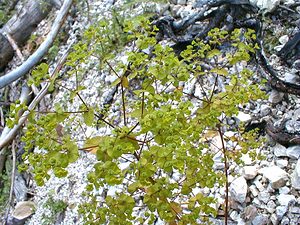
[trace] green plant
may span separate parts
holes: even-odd
[[[5,0],[0,2],[0,27],[2,27],[11,17],[12,14],[13,16],[14,10],[10,9],[11,5],[10,7],[10,1]]]
[[[212,188],[217,183],[226,187],[228,194],[228,168],[231,163],[241,164],[241,156],[248,153],[254,160],[257,156],[255,151],[260,145],[255,132],[244,133],[242,125],[234,127],[227,124],[226,120],[238,113],[240,108],[249,101],[264,98],[264,94],[260,89],[260,84],[251,82],[252,71],[246,67],[240,68],[244,62],[249,61],[256,48],[254,31],[237,29],[230,33],[215,28],[209,32],[207,41],[195,40],[180,56],[176,55],[171,47],[158,43],[155,37],[157,28],[143,17],[128,20],[111,22],[101,21],[87,30],[82,41],[77,44],[67,63],[71,68],[69,76],[76,76],[76,88],[69,89],[69,102],[73,102],[76,97],[82,104],[70,113],[64,105],[56,104],[55,111],[44,114],[32,113],[26,128],[26,134],[22,139],[26,144],[26,151],[34,146],[44,151],[24,155],[32,168],[37,183],[42,186],[49,177],[48,171],[52,170],[57,177],[67,176],[66,166],[77,160],[79,150],[96,150],[97,162],[88,177],[87,195],[90,200],[82,205],[80,210],[87,224],[131,224],[135,222],[141,224],[152,224],[157,217],[170,224],[185,224],[208,223],[209,217],[217,215],[217,209],[211,206],[216,202],[213,198],[195,190],[201,188]],[[84,71],[79,69],[79,64],[87,61],[91,56],[99,58],[99,68],[111,71],[118,78],[112,85],[118,88],[121,101],[119,106],[122,118],[110,118],[109,109],[105,113],[95,105],[87,103],[80,94],[86,87],[81,84],[84,79]],[[108,126],[112,129],[111,135],[104,136],[88,137],[83,146],[78,144],[69,132],[61,136],[57,130],[58,125],[70,126],[75,121],[87,127]],[[202,90],[201,96],[184,92],[183,83],[194,83]],[[224,171],[215,170],[213,157],[221,151],[223,155]],[[112,187],[118,188],[115,195],[108,195],[100,201],[94,190],[100,191]],[[127,62],[116,61],[118,53],[126,43],[132,47],[126,51]],[[221,48],[224,42],[230,43],[231,52],[224,52]],[[213,141],[216,137],[222,140],[221,146],[214,146]],[[227,216],[228,197],[226,194],[224,208]],[[235,135],[227,136],[227,130],[233,131]],[[120,166],[123,162],[127,163],[126,168]],[[203,85],[212,81],[212,85]],[[121,29],[117,34],[114,29]],[[24,164],[22,169],[28,169]]]
[[[9,197],[10,187],[10,177],[5,174],[0,174],[0,212],[2,212],[6,209],[7,203]]]
[[[56,220],[56,218],[60,213],[64,212],[67,207],[67,203],[62,200],[54,200],[54,199],[51,195],[46,202],[45,201],[44,207],[50,210],[50,215],[43,215],[43,225],[49,225],[53,224]]]

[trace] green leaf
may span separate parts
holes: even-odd
[[[212,50],[207,53],[207,58],[214,58],[212,57],[217,56],[221,54],[221,53],[218,49],[214,49]]]
[[[92,126],[94,121],[94,110],[93,108],[89,108],[88,111],[83,113],[84,122],[85,122],[87,126]]]
[[[224,68],[214,68],[210,70],[210,72],[215,73],[221,75],[227,76],[228,75],[228,71]]]
[[[121,80],[121,84],[123,87],[128,89],[129,87],[129,82],[127,77],[125,76],[123,76]]]
[[[142,185],[138,182],[134,182],[132,183],[128,186],[128,192],[132,194],[133,193]]]
[[[119,85],[117,84],[121,83],[121,79],[119,78],[118,78],[117,79],[113,81],[111,85],[114,86]]]
[[[100,144],[103,139],[103,136],[97,136],[90,138],[86,139],[86,140],[83,147],[86,148],[97,146]]]

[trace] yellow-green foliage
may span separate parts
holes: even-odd
[[[117,124],[105,117],[100,126],[110,125],[113,134],[107,136],[85,139],[85,147],[97,148],[97,162],[88,177],[87,194],[91,200],[82,204],[80,211],[84,217],[86,224],[127,224],[138,223],[152,224],[157,214],[164,222],[172,224],[194,224],[206,221],[207,215],[216,215],[216,210],[212,206],[214,199],[199,193],[195,195],[191,192],[195,188],[211,188],[217,183],[224,185],[224,173],[213,168],[213,158],[216,153],[211,148],[212,137],[220,135],[219,130],[230,129],[225,121],[239,112],[239,108],[251,100],[264,99],[264,93],[259,89],[260,85],[251,81],[252,71],[246,67],[240,70],[234,69],[249,60],[256,47],[253,41],[255,37],[254,31],[238,29],[230,33],[216,29],[209,32],[209,41],[195,41],[178,56],[171,47],[158,43],[155,38],[157,28],[143,17],[121,22],[122,26],[116,28],[116,23],[103,21],[88,28],[82,41],[76,45],[67,63],[71,68],[69,75],[74,77],[79,66],[93,55],[99,59],[99,68],[112,70],[119,78],[111,85],[117,85],[122,97],[122,104],[120,110],[122,116]],[[32,113],[23,139],[26,143],[26,149],[37,147],[44,150],[44,153],[33,153],[25,155],[33,169],[35,180],[42,186],[49,176],[48,171],[52,169],[57,177],[67,176],[66,165],[77,160],[79,146],[68,133],[61,137],[56,130],[58,124],[71,122],[68,113],[64,112],[63,106],[56,105],[56,113],[41,115]],[[241,163],[240,158],[242,154],[251,152],[251,156],[256,157],[254,149],[260,144],[254,133],[240,135],[241,128],[235,128],[236,136],[226,137],[224,141],[231,141],[242,148],[227,147],[225,156],[227,161]],[[97,127],[97,116],[101,111],[94,105],[83,101],[82,107],[76,115],[82,118],[86,126]],[[206,81],[209,77],[215,80],[216,85],[203,86],[203,96],[192,96],[183,91],[182,84],[196,80]],[[102,200],[93,194],[95,189],[108,188],[117,185],[122,189],[114,196],[107,196]],[[132,47],[126,52],[128,63],[116,62],[116,56],[126,43]],[[229,79],[230,83],[225,83],[225,91],[216,87],[218,78]],[[70,91],[70,100],[79,96],[82,88],[90,88],[79,85],[77,89]],[[221,47],[226,41],[232,53],[224,53]],[[127,161],[129,166],[124,169],[119,168],[121,161]],[[145,210],[143,217],[132,213],[139,209]],[[202,68],[204,62],[211,67]],[[193,112],[195,103],[199,107]],[[152,54],[144,53],[147,48]],[[180,178],[175,180],[174,174]],[[140,204],[134,199],[140,199]]]

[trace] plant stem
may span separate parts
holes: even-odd
[[[123,86],[121,84],[122,99],[123,111],[124,125],[127,126],[126,119],[126,112],[125,99],[125,95]]]
[[[145,98],[145,94],[143,91],[142,96],[142,105],[141,114],[141,118],[143,118],[144,114],[144,108]]]
[[[225,198],[224,221],[225,225],[228,225],[228,195],[229,191],[228,176],[228,165],[226,152],[226,148],[225,146],[223,134],[221,129],[221,125],[220,124],[216,127],[218,127],[218,132],[220,136],[222,144],[222,149],[224,157],[224,165],[225,181]]]

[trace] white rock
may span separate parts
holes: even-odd
[[[287,156],[286,149],[284,146],[277,143],[273,148],[272,146],[273,153],[274,151],[275,156],[279,157],[283,157]]]
[[[243,175],[245,179],[249,180],[255,178],[256,174],[257,176],[258,170],[256,166],[244,166],[243,169]]]
[[[277,208],[276,206],[276,211],[277,219],[279,220],[283,219],[282,218],[286,213],[288,209],[288,207],[286,206],[278,206]]]
[[[244,210],[242,214],[242,218],[246,221],[249,222],[247,221],[252,221],[257,215],[257,208],[255,206],[251,205],[250,205],[248,206],[247,206]]]
[[[255,182],[254,183],[257,188],[259,191],[263,191],[265,189],[261,182],[257,179],[253,181]]]
[[[179,14],[182,19],[186,18],[193,13],[192,6],[190,5],[186,5],[188,6],[183,6],[183,9]]]
[[[237,211],[233,210],[230,214],[230,218],[235,221],[237,221],[239,217],[239,213]]]
[[[276,160],[276,165],[281,168],[283,168],[287,167],[288,163],[288,160],[282,159],[278,160]]]
[[[297,83],[299,79],[299,77],[293,73],[285,73],[284,77],[285,75],[285,81],[291,83]]]
[[[222,170],[224,169],[223,154],[220,152],[218,152],[218,153],[214,155],[213,159],[214,163],[213,168],[216,170]]]
[[[294,146],[288,147],[286,151],[288,157],[292,159],[298,159],[300,155],[300,145],[296,145]]]
[[[284,216],[281,220],[281,225],[290,225],[291,224],[289,218],[286,216]]]
[[[284,45],[285,44],[288,42],[289,38],[289,36],[288,35],[284,35],[279,38],[279,42]]]
[[[271,201],[268,201],[266,209],[269,213],[274,213],[276,208],[276,205],[274,201],[273,200],[269,200]]]
[[[241,176],[236,179],[231,183],[229,188],[230,192],[232,198],[240,203],[244,203],[246,199],[247,192],[248,186],[247,188],[247,183],[244,177]]]
[[[255,185],[251,185],[249,188],[249,189],[251,193],[254,197],[258,196],[259,192],[256,187]]]
[[[276,91],[277,90],[272,90],[269,96],[269,97],[268,101],[273,104],[276,104],[282,101],[283,97],[284,97],[284,93]]]
[[[175,6],[171,7],[172,12],[175,16],[179,17],[182,10],[183,10],[182,7],[183,6],[177,5],[173,5]]]
[[[280,51],[283,47],[285,45],[278,45],[274,47],[274,49],[276,52],[280,52]]]
[[[300,69],[300,60],[299,59],[295,61],[292,66],[293,68],[299,71]]]
[[[292,185],[295,189],[300,190],[300,159],[298,159],[298,160],[293,173],[292,176],[291,181]]]
[[[278,4],[279,6],[280,0],[250,0],[250,2],[255,4],[262,10],[264,10],[268,12],[272,12],[277,6]]]
[[[242,154],[241,159],[244,163],[246,165],[251,165],[253,162],[252,158],[248,155],[250,154]]]
[[[300,214],[300,208],[298,207],[294,207],[296,206],[290,208],[291,213],[298,214]]]
[[[270,224],[275,225],[279,224],[278,223],[278,216],[276,214],[272,214],[270,218],[271,222]]]
[[[251,203],[253,203],[251,204],[257,207],[261,208],[262,204],[257,198],[254,198]]]
[[[296,200],[295,196],[286,194],[279,194],[277,198],[280,205],[283,206],[288,206],[288,205],[296,202]]]
[[[288,180],[288,174],[283,170],[280,167],[276,166],[269,166],[271,167],[262,168],[260,171],[269,181],[273,189],[277,189],[285,185]]]
[[[264,104],[260,106],[260,111],[262,116],[266,116],[270,114],[271,113],[271,109],[268,105]]]
[[[266,204],[267,204],[268,200],[269,202],[270,197],[270,193],[266,192],[268,191],[263,191],[262,193],[261,191],[258,195],[258,199]]]
[[[188,0],[177,0],[177,4],[181,5],[185,5],[187,1]]]
[[[290,192],[290,188],[289,188],[285,186],[280,188],[279,189],[279,193],[282,194],[288,194]]]
[[[268,224],[268,216],[266,215],[257,215],[253,220],[251,224],[254,225],[264,225]]]
[[[284,3],[286,5],[290,5],[295,3],[295,0],[285,0]]]
[[[247,114],[243,112],[239,112],[237,116],[236,116],[238,120],[242,122],[246,122],[250,120],[251,120],[251,115]]]

